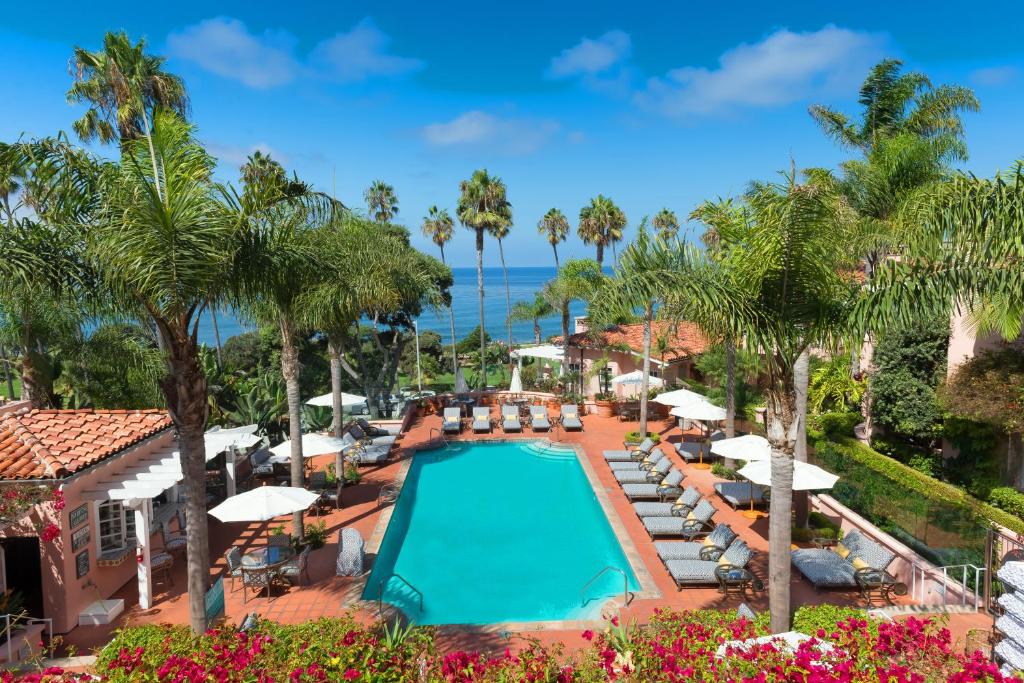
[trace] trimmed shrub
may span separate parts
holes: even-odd
[[[1011,487],[998,487],[992,489],[989,494],[988,501],[993,506],[1024,519],[1024,494]]]
[[[730,468],[719,462],[712,463],[711,472],[715,476],[732,481],[737,479],[736,469]]]
[[[633,430],[634,431],[627,432],[624,438],[625,441],[631,443],[640,443],[643,441],[643,437],[639,431]],[[660,434],[648,431],[647,436],[656,444],[660,443]]]
[[[811,419],[812,425],[828,436],[849,437],[853,436],[855,426],[864,420],[860,413],[843,411],[845,412],[833,412],[825,413],[815,416]]]

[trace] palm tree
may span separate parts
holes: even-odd
[[[399,212],[398,200],[393,187],[381,180],[374,180],[364,193],[364,197],[370,217],[378,223],[387,223],[394,219]]]
[[[727,293],[742,297],[741,302],[719,301],[709,308],[706,301],[687,296],[686,311],[701,307],[714,318],[726,321],[733,339],[745,336],[752,347],[763,349],[767,413],[767,435],[772,447],[771,470],[772,489],[769,536],[769,578],[771,625],[773,632],[787,631],[790,621],[790,557],[793,467],[795,444],[802,419],[797,407],[796,376],[798,360],[812,345],[827,348],[849,329],[851,312],[858,290],[841,276],[852,260],[844,245],[852,230],[848,214],[832,183],[820,183],[812,176],[805,184],[798,183],[793,173],[784,184],[755,183],[747,193],[739,210],[707,203],[694,213],[699,220],[713,221],[718,235],[732,234],[732,244],[717,266]],[[668,271],[662,277],[679,279]]]
[[[670,241],[678,236],[679,227],[679,222],[676,214],[667,208],[662,208],[654,217],[651,222],[657,233],[659,238],[666,241]]]
[[[588,259],[572,259],[560,268],[555,278],[545,284],[542,294],[552,308],[559,312],[562,332],[563,358],[560,364],[560,374],[565,375],[568,362],[570,307],[573,301],[590,299],[594,291],[598,289],[603,279],[600,267],[595,261]]]
[[[505,184],[498,177],[489,175],[485,168],[474,172],[470,179],[460,182],[460,196],[456,213],[463,226],[475,231],[480,325],[481,333],[480,338],[481,386],[485,387],[487,383],[486,366],[486,342],[484,314],[483,256],[484,232],[493,230],[495,226],[499,226],[511,222],[511,206],[507,200]]]
[[[512,308],[510,319],[514,321],[533,321],[534,335],[535,344],[540,345],[542,342],[540,320],[554,314],[555,310],[542,292],[537,292],[533,301],[519,301]]]
[[[144,39],[133,44],[125,32],[107,32],[102,50],[92,52],[76,45],[71,63],[74,82],[67,93],[68,103],[87,103],[89,107],[85,114],[73,124],[74,131],[86,142],[96,139],[105,144],[117,140],[121,143],[143,137],[147,140],[155,187],[158,198],[161,194],[160,174],[151,138],[151,122],[158,107],[169,109],[183,118],[187,115],[188,99],[182,79],[163,70],[165,58],[146,54]]]
[[[488,232],[498,241],[500,263],[502,268],[505,288],[506,310],[506,319],[508,338],[508,348],[510,352],[513,348],[512,329],[512,309],[510,295],[510,290],[508,276],[508,272],[503,253],[503,239],[509,234],[511,227],[511,207],[509,204],[509,216],[508,220],[491,226]]]
[[[423,219],[422,232],[427,237],[439,248],[441,256],[441,262],[446,265],[444,247],[453,238],[453,221],[447,209],[440,209],[436,206],[431,206],[428,210],[428,215]],[[458,373],[457,343],[455,332],[454,315],[452,302],[449,301],[448,307],[450,322],[451,345],[453,366],[453,376]]]
[[[204,433],[208,407],[207,380],[200,361],[197,334],[198,320],[207,302],[224,300],[238,281],[248,276],[247,226],[226,206],[212,178],[215,162],[196,141],[191,127],[170,111],[158,110],[153,120],[150,138],[144,143],[131,139],[122,146],[125,161],[103,176],[102,205],[89,236],[89,254],[96,263],[107,287],[127,307],[143,309],[162,342],[166,374],[159,382],[176,428],[184,476],[185,501],[189,527],[187,538],[187,573],[190,619],[194,633],[202,633],[207,627],[204,600],[210,566],[206,514]],[[148,154],[157,158],[161,184],[167,191],[164,200],[154,191],[158,180],[144,171]]]
[[[578,235],[586,245],[594,244],[596,248],[596,259],[599,266],[603,264],[604,251],[605,247],[610,245],[614,248],[615,243],[621,241],[627,221],[625,214],[617,207],[611,199],[599,194],[596,198],[591,199],[591,203],[580,211],[579,218]]]
[[[553,250],[557,270],[560,267],[557,248],[558,244],[566,240],[569,229],[569,225],[567,220],[563,213],[558,208],[551,208],[538,223],[538,232],[546,237]]]

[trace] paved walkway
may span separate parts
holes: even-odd
[[[236,624],[246,613],[255,612],[282,623],[297,623],[324,616],[340,616],[358,596],[361,581],[334,576],[337,533],[342,527],[354,527],[369,540],[384,506],[377,504],[379,487],[396,479],[405,459],[430,442],[430,429],[440,427],[440,416],[420,417],[398,443],[398,458],[385,466],[363,469],[364,479],[358,486],[344,490],[344,508],[319,517],[328,527],[328,544],[311,553],[308,585],[275,591],[271,602],[262,596],[243,603],[243,590],[232,591],[230,581],[226,581],[226,616]],[[628,533],[647,572],[651,575],[660,597],[634,600],[623,613],[624,618],[645,621],[658,606],[685,609],[736,607],[742,599],[731,595],[727,600],[713,587],[688,587],[679,592],[658,558],[653,544],[601,455],[604,449],[622,447],[623,434],[637,425],[587,414],[584,432],[552,434],[552,439],[581,446],[623,529]],[[686,475],[685,485],[695,485],[717,508],[716,522],[728,523],[757,553],[750,566],[767,584],[767,519],[749,520],[714,494],[713,484],[717,479],[709,472],[684,464],[670,445],[682,438],[672,421],[652,421],[649,429],[662,433],[661,447]],[[115,625],[157,623],[188,623],[183,556],[176,557],[172,585],[157,584],[153,608],[143,612],[137,606],[137,583],[131,580],[116,594],[129,606]],[[267,524],[223,524],[210,517],[211,579],[221,575],[227,566],[223,555],[231,545],[238,545],[245,551],[264,544]],[[508,626],[469,629],[440,628],[443,648],[503,649],[508,643]],[[791,595],[792,607],[809,604],[828,603],[866,606],[855,591],[817,591],[793,569]],[[84,653],[108,641],[112,627],[79,627],[65,637],[65,643]],[[544,642],[563,641],[570,649],[583,644],[578,627],[567,630],[548,629],[519,634],[539,637]],[[768,592],[747,595],[746,601],[756,610],[768,609]],[[474,435],[466,431],[462,439],[537,438],[533,435]],[[950,624],[956,634],[983,622],[976,617],[965,621],[963,630]],[[364,609],[357,612],[361,619],[373,620],[375,611]],[[315,458],[316,467],[324,467],[334,456]],[[290,526],[289,519],[271,524]]]

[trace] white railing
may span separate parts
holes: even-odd
[[[53,633],[52,626],[52,619],[48,618],[36,618],[26,617],[23,615],[5,614],[0,616],[4,623],[3,632],[6,636],[6,643],[7,665],[9,666],[14,663],[13,654],[13,640],[15,634],[12,629],[16,626],[24,625],[45,624],[47,635],[47,643],[52,642]]]
[[[941,606],[949,606],[949,589],[951,584],[959,589],[960,595],[960,606],[966,606],[972,602],[975,610],[980,608],[982,598],[977,589],[982,585],[982,575],[986,574],[986,568],[967,563],[937,567],[925,566],[915,563],[912,567],[911,597],[920,604],[925,604],[928,586],[934,585],[941,596]],[[974,579],[974,589],[969,588],[968,581],[972,571]]]

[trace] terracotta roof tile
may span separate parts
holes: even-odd
[[[675,324],[665,321],[653,321],[652,326],[652,341],[668,331],[671,340],[669,352],[665,356],[666,362],[695,356],[709,349],[710,343],[697,324],[686,321],[681,321]],[[591,348],[595,349],[615,345],[626,345],[638,354],[643,352],[643,324],[639,324],[617,325],[599,333],[598,339],[586,332],[573,334],[569,337],[569,344],[578,348]],[[555,345],[560,343],[561,336],[554,341]],[[652,357],[656,357],[657,353],[652,350]]]
[[[30,410],[4,416],[0,420],[0,479],[63,478],[115,454],[173,425],[166,411],[157,409],[133,411],[123,410],[87,410]]]

